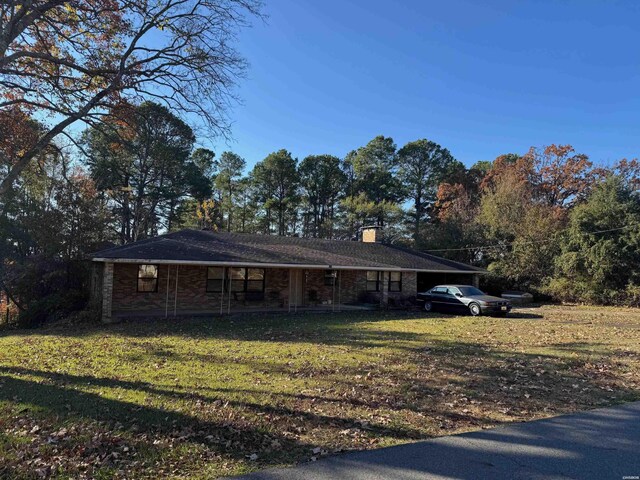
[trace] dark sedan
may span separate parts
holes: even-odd
[[[425,311],[439,311],[455,313],[464,313],[476,316],[483,314],[495,314],[501,316],[506,316],[511,310],[512,306],[510,302],[502,298],[490,296],[470,285],[439,285],[426,292],[418,294],[417,298],[419,302],[423,302]]]

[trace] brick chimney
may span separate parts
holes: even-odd
[[[383,239],[383,227],[377,225],[373,226],[362,227],[362,242],[367,243],[382,243]]]

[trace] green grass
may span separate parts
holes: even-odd
[[[299,462],[347,450],[373,448],[421,439],[640,399],[640,311],[627,309],[574,307],[543,307],[523,310],[508,319],[370,312],[329,315],[253,316],[206,320],[146,322],[0,333],[0,478],[39,478],[43,475],[61,478],[209,478]]]

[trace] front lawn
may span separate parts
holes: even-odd
[[[348,313],[332,315],[252,316],[209,320],[169,321],[0,333],[0,478],[83,477],[100,478],[208,478],[315,459],[345,450],[374,448],[415,440],[640,399],[640,311],[625,309],[551,306],[521,310],[509,319],[397,313]]]

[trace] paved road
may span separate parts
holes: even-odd
[[[595,480],[633,478],[640,479],[640,402],[617,407],[598,410],[446,437],[394,447],[334,456],[315,462],[288,469],[267,470],[241,477],[245,480],[332,480],[336,479],[363,480],[468,479],[507,480],[518,479],[584,479]]]

